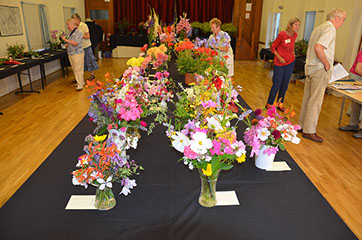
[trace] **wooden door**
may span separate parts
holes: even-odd
[[[236,47],[235,60],[246,60],[255,59],[257,56],[258,44],[259,40],[261,19],[262,10],[262,6],[263,0],[235,0],[234,7],[234,12],[233,23],[237,26],[238,32],[236,42]]]

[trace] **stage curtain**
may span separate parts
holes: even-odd
[[[178,17],[182,15],[183,12],[187,13],[187,17],[190,18],[191,22],[195,21],[204,22],[209,22],[212,18],[216,17],[222,21],[222,23],[228,23],[232,22],[232,17],[234,2],[234,0],[176,0]]]
[[[159,16],[163,23],[171,23],[175,16],[175,7],[174,2],[177,0],[120,0],[118,1],[114,1],[114,6],[115,22],[119,22],[126,17],[131,23],[136,24],[147,21],[149,13],[150,7],[154,8],[156,12]]]

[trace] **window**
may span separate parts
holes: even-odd
[[[307,11],[306,14],[305,26],[304,31],[304,38],[305,40],[309,40],[312,32],[314,28],[315,24],[316,15],[316,11]]]
[[[74,8],[67,7],[63,7],[64,17],[64,23],[65,29],[64,29],[66,34],[67,34],[68,36],[69,32],[66,26],[66,21],[71,18],[74,13],[76,13],[76,9]]]
[[[272,41],[273,41],[277,38],[279,31],[280,25],[281,13],[274,13],[273,18],[273,26],[272,37]]]
[[[28,45],[28,50],[38,50],[46,48],[46,43],[49,39],[49,30],[47,25],[47,21],[45,11],[45,5],[40,5],[28,3],[21,2],[22,6],[22,10],[25,24],[26,34]]]
[[[94,20],[94,19],[98,20],[100,19],[104,20],[108,20],[108,10],[90,10],[90,18]]]

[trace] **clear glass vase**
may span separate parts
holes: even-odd
[[[116,204],[116,201],[113,193],[112,188],[105,187],[103,190],[100,190],[98,186],[96,193],[95,202],[95,207],[99,210],[105,211],[108,210],[112,209]]]
[[[217,202],[216,197],[216,186],[218,178],[220,174],[221,170],[219,169],[213,174],[211,176],[207,176],[203,173],[201,169],[198,169],[200,175],[201,183],[201,190],[200,195],[198,200],[200,205],[204,207],[211,207],[215,206]]]

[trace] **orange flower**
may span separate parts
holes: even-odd
[[[294,117],[296,114],[296,112],[292,110],[289,116],[292,117]]]
[[[228,59],[229,57],[230,56],[226,55],[225,54],[224,59]]]
[[[155,46],[156,44],[154,41],[151,45],[151,46]]]

